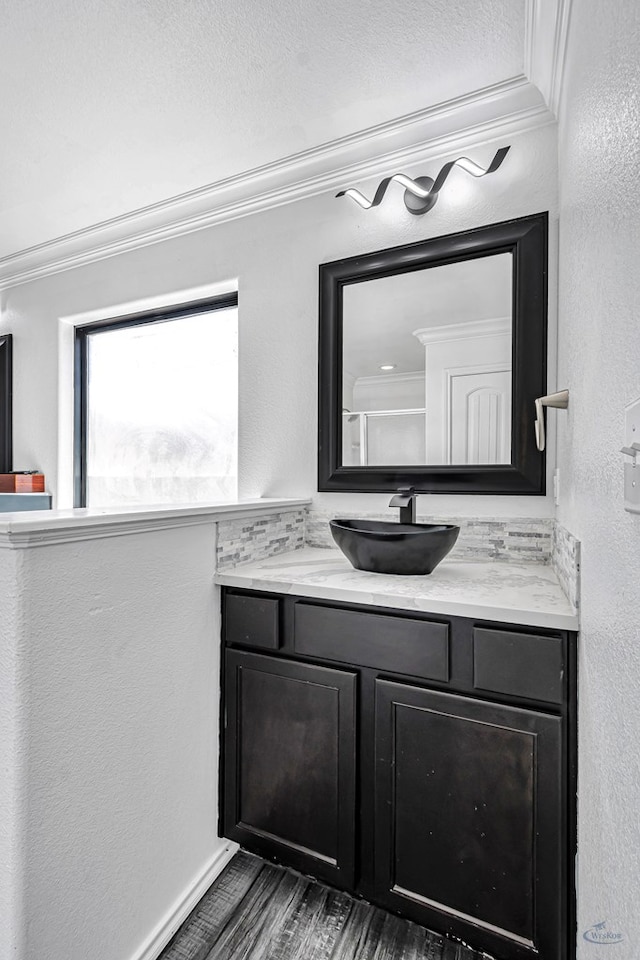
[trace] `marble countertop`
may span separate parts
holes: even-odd
[[[279,593],[437,614],[452,615],[516,624],[570,630],[578,630],[578,613],[566,597],[551,566],[532,563],[461,561],[446,558],[431,575],[411,577],[376,574],[355,570],[337,549],[305,548],[218,572],[216,582],[221,585]]]

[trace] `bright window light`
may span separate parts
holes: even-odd
[[[86,417],[85,468],[86,505],[90,507],[231,500],[237,498],[238,369],[238,326],[237,307],[230,307],[113,328],[105,327],[86,332]]]

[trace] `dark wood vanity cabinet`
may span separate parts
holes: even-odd
[[[573,634],[341,604],[225,588],[222,595],[225,654],[221,832],[258,853],[355,893],[498,958],[562,960],[571,954],[574,921],[571,865],[575,844],[575,638]]]

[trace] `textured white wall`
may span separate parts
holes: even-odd
[[[318,265],[323,262],[546,210],[551,213],[551,377],[555,368],[555,277],[557,217],[556,129],[549,127],[510,138],[513,149],[497,175],[478,180],[454,170],[436,207],[422,219],[405,212],[400,188],[376,211],[365,212],[347,199],[337,200],[328,194],[225,224],[12,289],[4,297],[1,329],[14,332],[16,382],[15,397],[15,468],[41,467],[55,492],[57,470],[58,318],[237,277],[239,281],[240,446],[239,451],[239,496],[311,496],[316,489]],[[551,498],[437,497],[432,510],[441,515],[553,515]],[[323,509],[386,510],[388,495],[324,495],[316,500]],[[473,151],[473,157],[487,162],[503,140]],[[375,190],[375,181],[360,185],[367,191]],[[406,173],[429,172],[407,168]],[[423,497],[422,510],[430,509]]]
[[[23,772],[23,801],[18,839],[22,875],[15,894],[22,897],[26,920],[22,951],[12,952],[0,924],[0,957],[64,960],[129,960],[171,907],[196,880],[223,843],[216,837],[219,661],[219,621],[217,592],[212,582],[215,558],[214,526],[209,524],[0,553],[0,588],[12,573],[6,565],[18,555],[21,619],[17,624],[2,595],[1,614],[9,614],[7,633],[21,640],[22,701],[26,704],[22,748],[29,764]],[[4,907],[11,857],[0,856],[0,905]],[[4,693],[6,636],[2,635],[0,692]],[[0,792],[3,812],[6,787],[3,762]],[[0,831],[0,854],[5,854],[6,836]],[[0,717],[3,727],[7,721],[3,697]]]
[[[108,6],[96,0],[56,0],[55,4],[13,3],[3,18],[1,130],[12,130],[11,145],[0,152],[0,256],[130,211],[369,127],[499,82],[523,72],[525,0],[356,0],[325,0],[321,3],[286,0],[236,0],[232,3],[175,4],[174,0],[110,0]]]
[[[22,653],[19,634],[20,616],[20,591],[18,582],[20,558],[16,552],[0,551],[0,959],[22,956],[22,878],[20,848],[22,825],[20,802],[24,780],[23,715],[21,708],[21,695],[23,691],[24,665],[20,657]]]
[[[640,518],[623,511],[622,458],[624,404],[640,396],[640,56],[640,8],[635,0],[619,0],[614,4],[584,0],[573,4],[560,131],[560,204],[559,386],[571,389],[569,412],[558,414],[561,487],[560,521],[582,540],[582,633],[580,638],[578,956],[587,960],[636,960],[640,949],[640,653]],[[581,936],[591,924],[605,920],[609,931],[625,934],[619,945],[593,946]]]

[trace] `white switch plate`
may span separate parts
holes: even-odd
[[[640,464],[636,465],[632,463],[624,463],[624,509],[629,512],[634,513],[640,513]]]
[[[624,507],[626,511],[633,513],[640,513],[640,455],[637,465],[632,459],[625,456],[624,471]],[[631,447],[634,442],[640,442],[640,398],[625,406],[625,446]]]
[[[625,445],[630,446],[634,442],[640,442],[640,398],[625,406]]]

